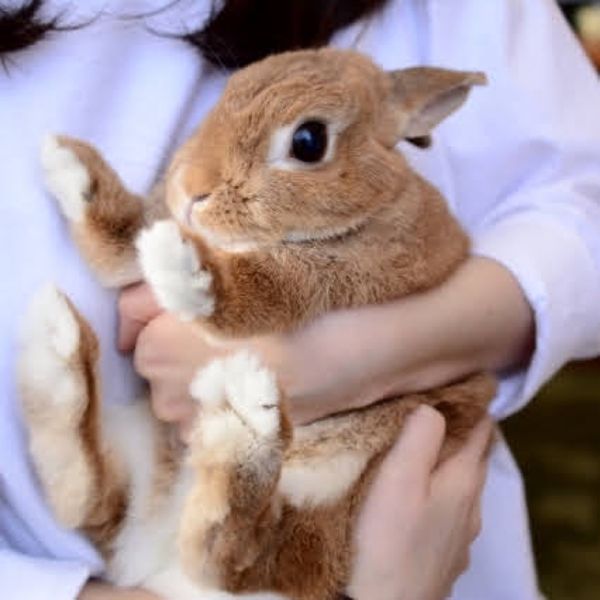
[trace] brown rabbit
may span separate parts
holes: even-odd
[[[396,146],[403,139],[427,146],[432,128],[464,102],[471,87],[485,82],[484,75],[421,67],[386,73],[365,57],[353,52],[326,49],[279,54],[233,74],[223,95],[199,129],[176,154],[160,189],[147,201],[130,194],[97,152],[84,143],[64,137],[49,139],[42,156],[50,187],[70,223],[77,244],[104,283],[116,287],[146,277],[163,307],[197,323],[200,330],[214,340],[291,330],[329,310],[388,301],[441,284],[468,255],[468,241],[438,192],[411,169]],[[250,353],[238,353],[200,369],[189,390],[202,407],[188,448],[182,448],[169,428],[153,420],[144,401],[117,410],[101,406],[96,368],[97,344],[92,330],[63,295],[49,288],[39,295],[27,321],[20,364],[20,382],[32,456],[50,503],[62,524],[84,531],[107,557],[107,577],[118,585],[142,585],[172,600],[213,599],[256,593],[255,598],[332,599],[348,582],[353,553],[351,532],[355,517],[377,465],[400,431],[405,416],[420,403],[436,406],[449,421],[445,453],[451,452],[483,414],[495,390],[494,379],[483,373],[429,392],[391,399],[293,429],[286,415],[285,399],[272,374]],[[173,220],[166,219],[160,200],[165,195]]]

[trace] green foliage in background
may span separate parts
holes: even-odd
[[[600,364],[567,368],[545,388],[528,408],[505,423],[503,429],[525,477],[534,541],[534,547],[539,570],[542,589],[550,600],[600,600]]]

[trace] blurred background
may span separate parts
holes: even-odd
[[[534,541],[534,546],[542,590],[550,600],[600,600],[600,360],[570,365],[551,381],[525,410],[504,422],[503,429],[524,474]],[[560,5],[596,67],[600,72],[600,2],[565,1]]]

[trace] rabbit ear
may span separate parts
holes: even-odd
[[[395,120],[400,129],[396,132],[399,138],[405,138],[419,146],[426,147],[430,140],[429,135],[435,126],[461,106],[465,101],[472,86],[477,85],[485,85],[487,81],[485,74],[478,72],[465,72],[426,67],[412,68],[387,72],[392,81],[392,99]]]

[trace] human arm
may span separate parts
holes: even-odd
[[[474,253],[487,261],[508,285],[498,287],[472,269],[476,294],[488,294],[493,306],[510,319],[490,319],[482,312],[485,323],[498,325],[491,338],[482,334],[480,347],[500,358],[516,349],[514,360],[482,361],[502,375],[500,390],[492,411],[502,417],[522,406],[566,361],[600,354],[600,313],[597,309],[600,288],[600,126],[596,108],[600,103],[600,87],[597,79],[552,2],[545,0],[480,3],[470,0],[458,7],[436,2],[429,14],[431,30],[451,29],[451,35],[440,35],[431,59],[445,66],[484,70],[490,75],[490,86],[476,95],[464,109],[441,127],[435,142],[451,158],[452,184],[449,188],[459,216],[473,237]],[[279,360],[279,370],[297,404],[300,420],[311,418],[305,404],[324,396],[337,406],[336,394],[324,394],[342,382],[340,397],[350,403],[371,398],[372,390],[390,385],[379,369],[365,378],[365,368],[381,358],[381,351],[365,352],[366,347],[348,342],[362,342],[360,326],[329,338],[341,341],[329,353],[326,333],[334,331],[343,318],[353,325],[350,313],[339,313],[298,334],[292,347],[288,340],[272,339],[262,349]],[[451,321],[416,331],[419,319],[411,319],[399,312],[398,320],[405,319],[402,330],[385,327],[379,331],[402,352],[414,351],[415,361],[422,342],[430,350],[432,342],[456,343],[463,334],[479,335],[480,327],[472,327],[481,305],[464,296],[456,314],[448,310],[428,317],[433,321],[446,315]],[[464,353],[452,359],[447,353],[443,364],[425,366],[431,372],[402,372],[405,362],[394,362],[398,376],[405,383],[423,375],[425,388],[431,374],[457,376],[468,367]],[[138,362],[142,372],[152,380],[152,368],[162,362],[152,351],[152,365],[145,363],[146,352],[140,347]],[[141,344],[161,339],[159,323],[140,339]],[[531,306],[533,321],[522,330],[523,300]],[[525,338],[535,351],[517,369]],[[435,337],[417,343],[408,335],[412,326],[412,334],[435,332]],[[311,370],[303,374],[301,355],[312,357]],[[508,346],[496,345],[495,335],[506,336]],[[418,312],[420,296],[406,301]],[[384,307],[389,314],[405,300]],[[385,310],[375,307],[364,309],[364,314]],[[169,389],[168,377],[156,388]],[[440,335],[445,332],[458,332],[459,338]],[[347,360],[353,349],[358,360]],[[518,307],[509,299],[520,296]],[[367,333],[372,323],[364,321]],[[354,397],[345,397],[349,388]]]
[[[439,33],[429,59],[438,64],[486,71],[490,84],[471,99],[466,108],[440,127],[436,141],[450,158],[453,203],[473,240],[474,254],[496,260],[514,275],[533,310],[536,326],[535,352],[522,369],[502,373],[498,396],[491,409],[500,418],[520,409],[557,370],[569,360],[589,358],[600,353],[600,313],[597,308],[600,289],[600,122],[597,108],[600,104],[600,82],[555,3],[550,0],[494,0],[484,3],[466,0],[458,7],[443,3],[432,3],[430,27]]]
[[[429,292],[381,306],[368,307],[330,314],[292,335],[258,338],[249,343],[276,371],[290,399],[293,418],[298,422],[307,422],[330,413],[366,404],[393,393],[408,393],[441,384],[476,371],[505,369],[517,365],[530,355],[533,336],[532,315],[516,281],[505,268],[488,259],[472,258],[443,285]],[[227,348],[212,349],[195,329],[167,315],[153,319],[159,311],[147,288],[132,288],[121,297],[122,348],[131,348],[139,332],[135,354],[138,371],[151,382],[154,410],[163,419],[180,421],[190,417],[193,406],[187,399],[187,386],[196,369],[217,353],[225,352]]]

